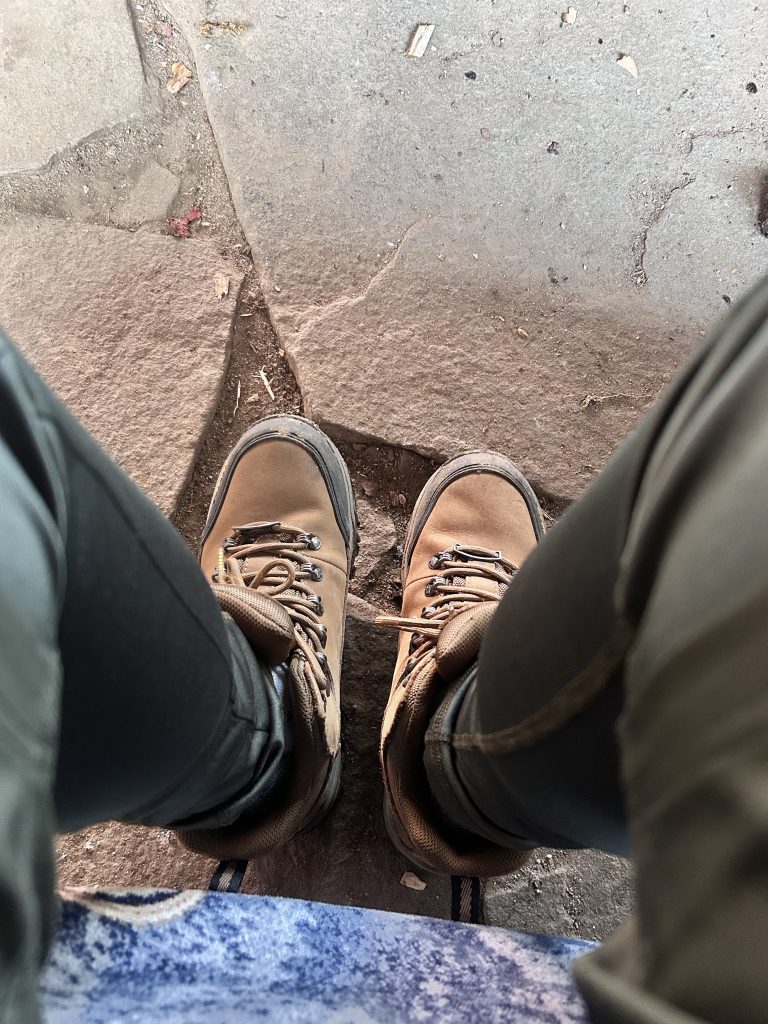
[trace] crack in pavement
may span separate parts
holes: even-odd
[[[658,200],[655,204],[648,222],[642,228],[632,247],[634,261],[632,275],[634,283],[638,288],[644,288],[648,282],[648,277],[645,266],[649,234],[662,218],[672,197],[678,192],[686,188],[695,181],[697,177],[686,174],[681,180],[666,188],[660,195]]]
[[[341,295],[325,304],[314,304],[301,311],[302,322],[294,337],[301,337],[309,328],[314,329],[338,310],[356,305],[365,300],[375,285],[388,274],[399,259],[404,244],[417,228],[431,220],[431,214],[418,218],[409,224],[395,244],[388,257],[370,278],[362,291],[355,295]],[[261,279],[260,285],[266,300],[268,290]]]
[[[739,134],[755,134],[763,138],[764,134],[763,130],[758,126],[751,126],[737,127],[735,126],[727,129],[697,132],[688,132],[685,141],[686,147],[685,155],[689,155],[693,152],[696,142],[702,139],[720,139]]]

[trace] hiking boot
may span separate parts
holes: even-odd
[[[256,822],[243,820],[222,828],[185,831],[179,836],[190,848],[222,858],[251,858],[316,825],[328,813],[338,794],[340,779],[340,672],[343,646],[347,589],[356,546],[354,501],[347,467],[333,443],[311,422],[296,416],[271,416],[259,422],[245,433],[225,462],[215,488],[200,548],[200,564],[223,611],[232,617],[262,664],[282,665],[292,746],[290,774],[274,803]]]
[[[377,621],[401,631],[397,663],[382,728],[381,757],[385,786],[385,820],[390,837],[400,852],[423,870],[466,876],[506,875],[524,864],[530,853],[502,847],[455,826],[442,814],[429,790],[424,763],[425,739],[430,722],[449,689],[475,662],[485,630],[521,563],[544,533],[538,502],[528,482],[509,460],[495,453],[469,453],[449,461],[430,478],[416,504],[405,539],[402,572],[403,596],[401,616],[381,616]]]

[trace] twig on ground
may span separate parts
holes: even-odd
[[[273,391],[271,385],[271,381],[267,377],[265,371],[265,367],[263,367],[259,372],[261,379],[268,394],[272,401],[276,401],[275,395]]]

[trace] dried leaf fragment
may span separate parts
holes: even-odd
[[[223,299],[228,294],[230,281],[229,277],[221,272],[216,272],[213,277],[214,293],[218,299]]]
[[[528,332],[522,327],[518,326],[516,329],[518,336],[522,338],[528,338],[529,336]]]
[[[425,23],[417,23],[414,27],[409,38],[405,52],[405,56],[412,57],[423,57],[426,51],[435,28],[435,24]]]
[[[565,12],[561,15],[561,19],[564,24],[571,25],[575,23],[577,16],[577,9],[570,5]]]
[[[170,218],[167,222],[173,235],[184,238],[191,238],[190,223],[200,219],[202,215],[200,209],[193,206],[185,217],[177,218]]]
[[[409,871],[405,871],[400,880],[400,884],[411,889],[418,891],[422,891],[426,889],[426,882],[414,873]]]
[[[182,62],[174,62],[171,66],[172,77],[166,83],[167,90],[172,94],[176,94],[190,82],[192,78],[192,71]]]
[[[630,56],[626,54],[621,54],[617,60],[616,63],[625,69],[631,75],[636,78],[638,77],[638,69],[635,60]]]

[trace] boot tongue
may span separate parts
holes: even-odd
[[[230,614],[248,641],[257,657],[270,665],[278,665],[286,660],[295,644],[293,623],[286,609],[278,601],[256,590],[241,586],[213,583],[212,590],[223,611]]]
[[[489,601],[478,604],[474,604],[458,612],[446,621],[437,640],[435,654],[436,666],[439,674],[447,683],[455,680],[477,657],[484,634],[498,606],[498,601]],[[498,585],[496,589],[498,595]]]

